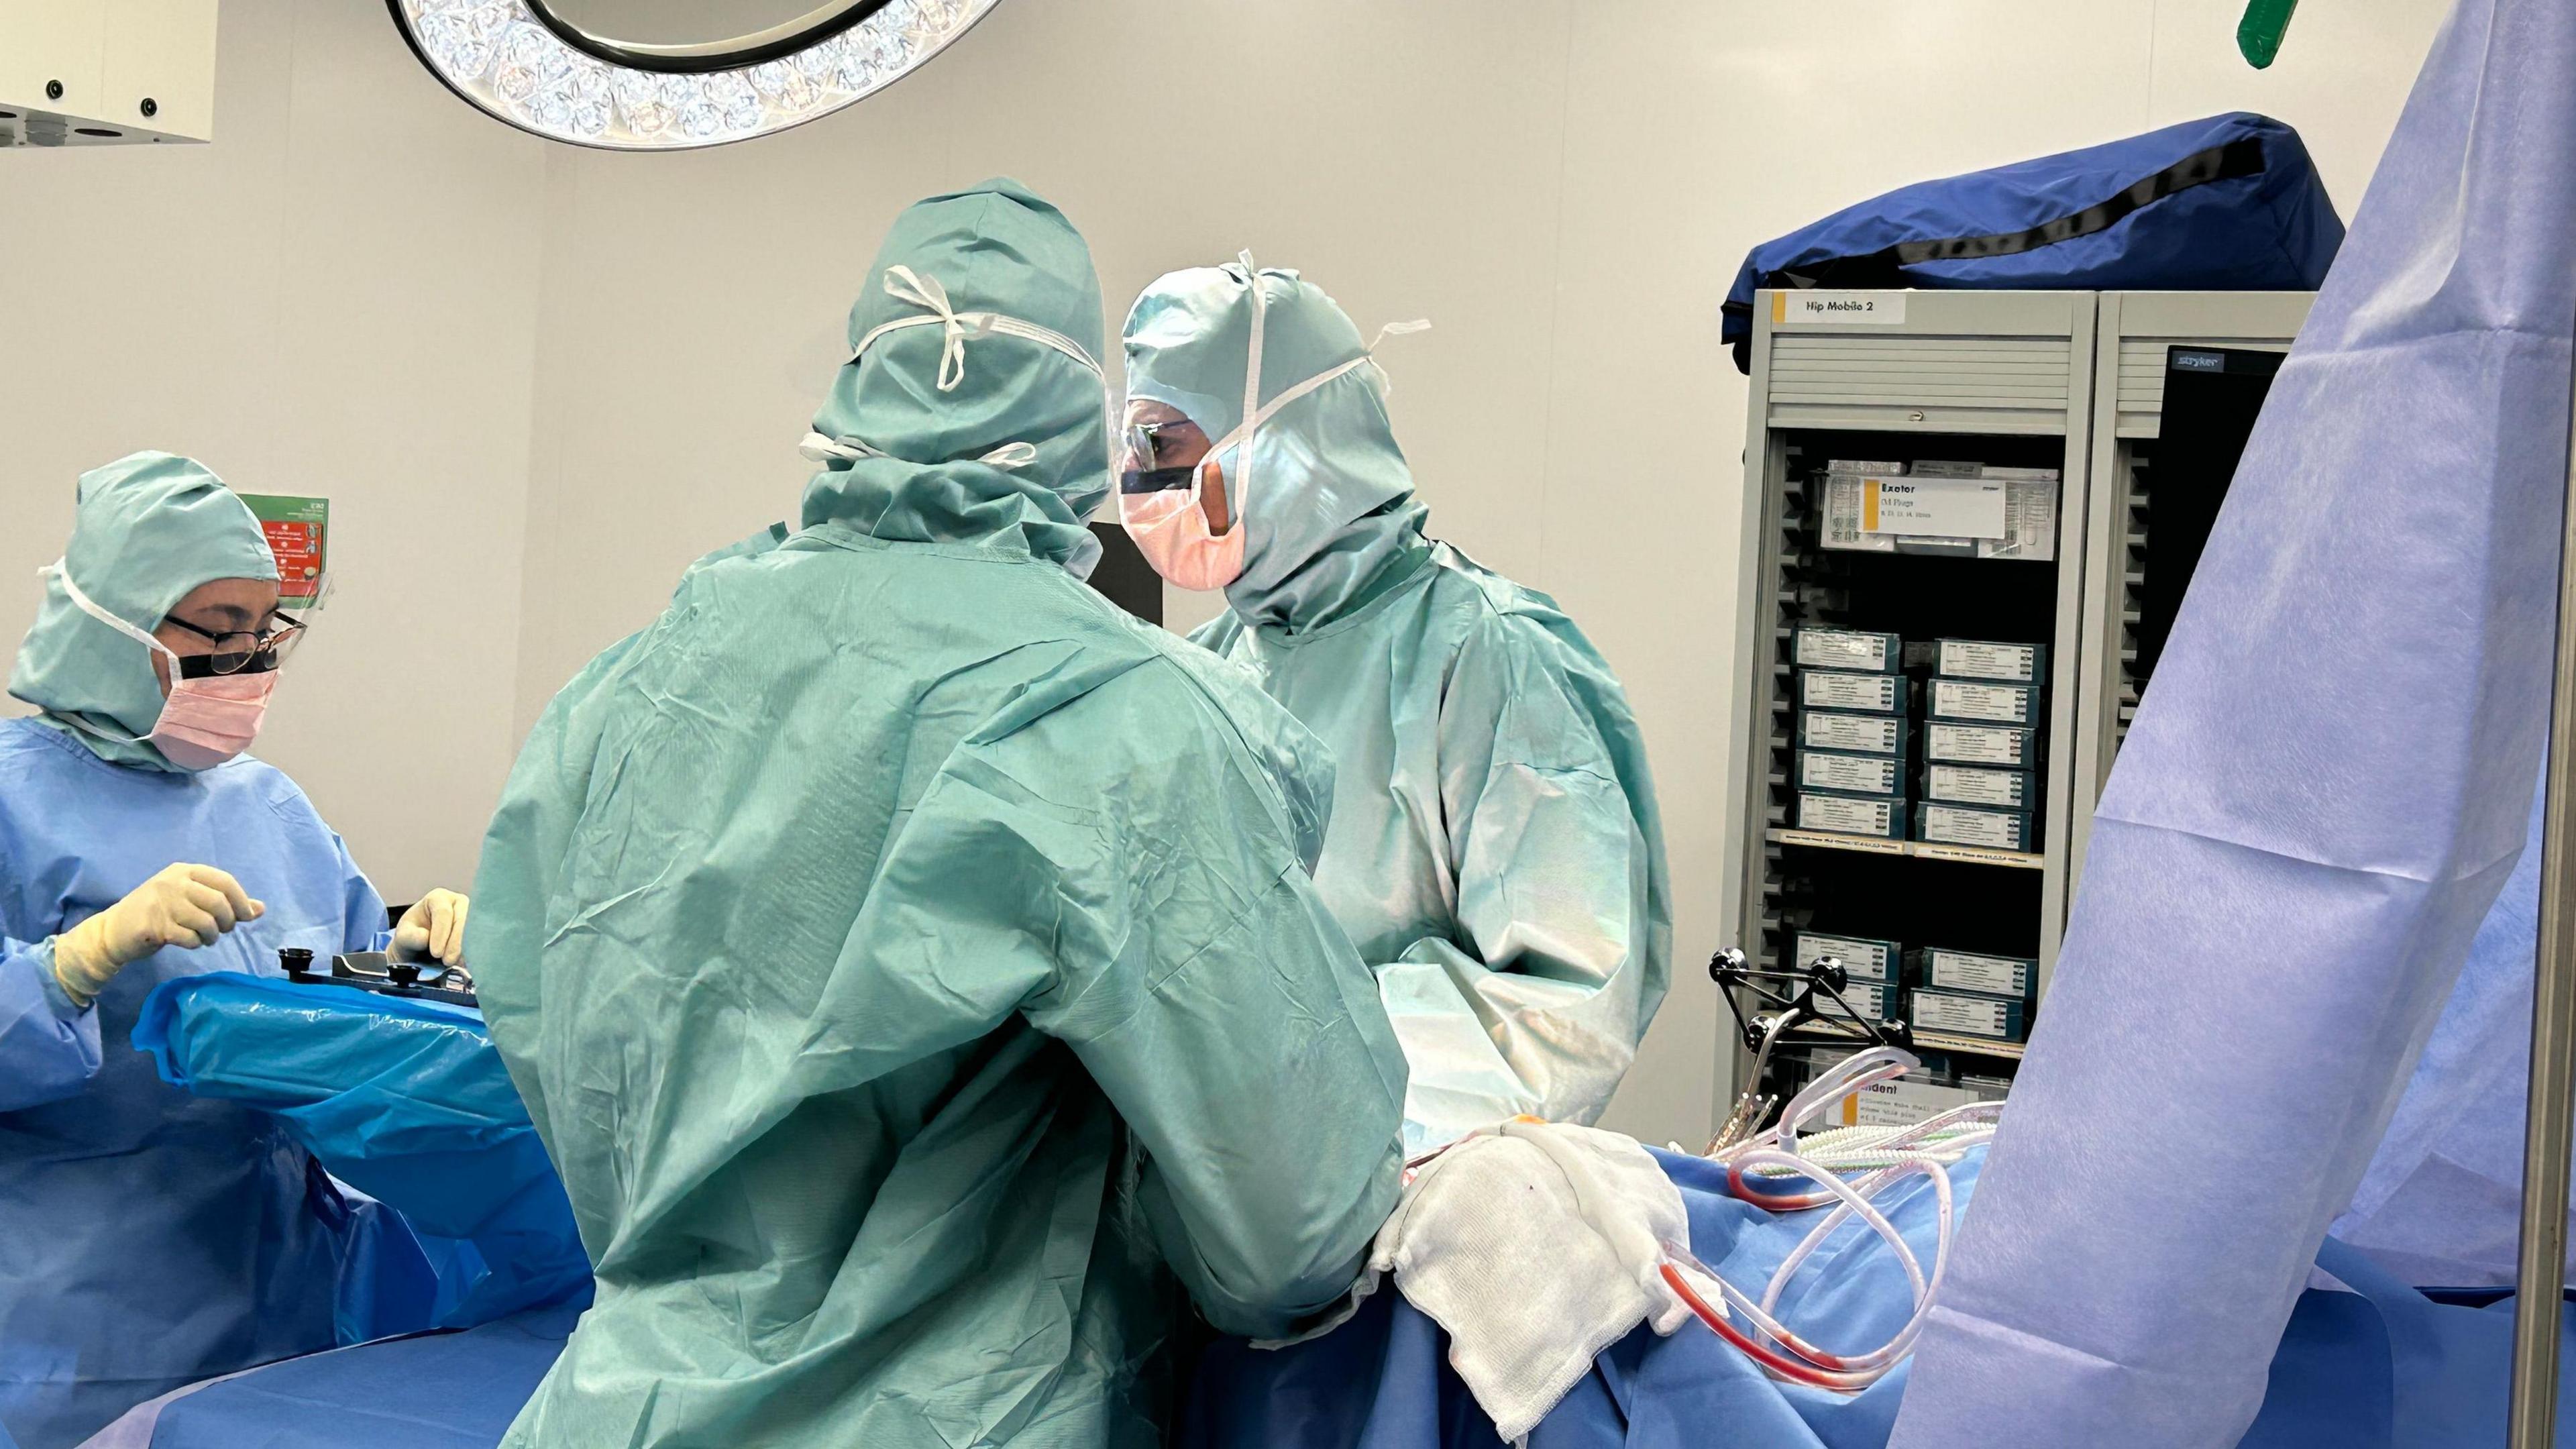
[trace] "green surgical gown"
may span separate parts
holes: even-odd
[[[1190,1301],[1227,1333],[1275,1335],[1341,1299],[1397,1193],[1404,1061],[1366,969],[1310,884],[1332,788],[1327,754],[1238,672],[1124,616],[1075,576],[1107,476],[1099,377],[1024,335],[965,335],[960,382],[943,390],[942,326],[885,332],[846,367],[815,428],[873,451],[814,477],[798,531],[700,563],[658,621],[601,657],[556,698],[523,751],[487,840],[469,946],[492,1030],[567,1186],[598,1275],[598,1299],[509,1437],[513,1446],[1143,1445],[1156,1441]],[[910,310],[876,285],[893,264],[939,280],[955,310],[1016,317],[1097,351],[1101,324],[1087,250],[1054,209],[1007,182],[917,205],[898,222],[850,319],[852,344]],[[1010,442],[1032,443],[1038,461],[1014,470],[979,461]]]
[[[1376,368],[1365,364],[1284,405],[1260,427],[1238,505],[1246,532],[1244,574],[1226,589],[1230,608],[1193,637],[1242,666],[1330,747],[1338,763],[1331,828],[1315,879],[1325,902],[1373,966],[1411,1067],[1406,1147],[1416,1153],[1520,1113],[1589,1124],[1605,1109],[1668,987],[1672,912],[1661,830],[1642,738],[1622,688],[1594,647],[1548,596],[1504,578],[1423,532],[1426,516],[1386,412]],[[1218,440],[1240,424],[1252,308],[1248,273],[1232,266],[1171,273],[1140,296],[1124,329],[1129,393],[1177,408]],[[1291,271],[1265,270],[1261,398],[1266,405],[1303,382],[1367,355],[1357,331],[1329,296]],[[1245,460],[1230,446],[1221,464],[1241,480]]]

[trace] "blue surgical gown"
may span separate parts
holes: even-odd
[[[133,1404],[201,1378],[333,1345],[334,1291],[349,1232],[345,1204],[309,1157],[269,1115],[167,1086],[128,1039],[142,1000],[161,981],[215,970],[278,974],[278,949],[304,946],[319,955],[374,946],[386,921],[383,902],[300,790],[277,769],[247,757],[202,773],[168,773],[110,765],[62,730],[33,719],[0,720],[0,1432],[28,1449],[73,1445]],[[166,949],[127,966],[90,1010],[76,1010],[51,979],[51,937],[117,902],[154,873],[178,861],[228,870],[267,911],[205,949]]]

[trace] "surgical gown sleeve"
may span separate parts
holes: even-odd
[[[352,952],[387,950],[392,938],[386,902],[354,861],[344,841],[334,832],[331,837],[343,882],[344,910],[344,950]]]
[[[101,1069],[101,1037],[97,1011],[76,1008],[52,977],[53,931],[66,924],[56,911],[0,898],[0,1112],[18,1111],[66,1099],[84,1091]],[[385,905],[337,835],[328,831],[299,789],[284,775],[270,769],[252,776],[256,799],[240,801],[240,809],[272,809],[289,824],[281,854],[267,857],[245,845],[249,858],[225,862],[251,881],[338,881],[342,950],[370,950],[387,938]],[[62,812],[83,796],[63,794],[48,805],[54,817],[70,821],[100,818]],[[7,848],[0,845],[0,883],[28,867],[8,858]],[[328,839],[329,856],[322,856],[318,842]],[[145,855],[159,847],[142,844]],[[329,920],[316,912],[308,919]]]
[[[537,961],[542,947],[547,905],[554,895],[574,821],[588,794],[602,683],[633,648],[638,636],[630,635],[599,654],[554,697],[527,739],[508,779],[501,805],[487,831],[475,878],[466,934],[466,960],[476,969],[479,1000],[487,1021],[533,1018],[539,1010]],[[547,1092],[527,1056],[504,1052],[504,1064],[549,1154],[557,1154]],[[603,1246],[605,1229],[595,1222],[584,1222],[584,1245],[595,1257]]]
[[[971,740],[919,806],[881,884],[938,931],[915,933],[915,960],[886,964],[919,977],[924,995],[952,995],[995,980],[1034,983],[1019,1008],[1036,1027],[1068,1044],[1116,1108],[1144,1158],[1137,1196],[1163,1254],[1210,1322],[1227,1333],[1274,1337],[1342,1297],[1398,1195],[1404,1062],[1362,961],[1314,894],[1280,788],[1182,668],[1160,659],[1138,667],[1024,728]]]
[[[0,1114],[62,1100],[82,1090],[98,1072],[101,1062],[101,1040],[96,1010],[75,1008],[53,977],[51,936],[32,941],[0,934]]]
[[[1586,695],[1616,686],[1566,667],[1559,639],[1528,619],[1492,616],[1468,633],[1444,692],[1439,719],[1439,791],[1455,873],[1457,940],[1427,936],[1378,969],[1383,998],[1411,1063],[1407,1149],[1418,1153],[1519,1113],[1588,1125],[1599,1117],[1626,1071],[1668,983],[1668,926],[1651,794],[1636,737],[1606,738],[1601,719],[1626,725],[1624,700]]]

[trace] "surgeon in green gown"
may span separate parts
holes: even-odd
[[[509,1436],[511,1446],[1142,1445],[1156,1443],[1191,1302],[1223,1332],[1278,1336],[1342,1299],[1398,1193],[1404,1062],[1367,970],[1310,883],[1331,797],[1329,755],[1238,672],[1124,615],[1081,582],[1098,547],[1082,520],[1108,490],[1110,408],[1098,365],[1102,307],[1087,247],[1055,208],[1007,180],[918,203],[897,220],[848,320],[852,350],[808,442],[829,461],[805,489],[800,530],[755,540],[694,567],[660,620],[596,660],[553,701],[522,753],[486,842],[469,943],[492,1033],[572,1196],[599,1296]]]
[[[1137,299],[1124,329],[1128,399],[1120,504],[1126,530],[1165,577],[1189,589],[1223,588],[1229,608],[1193,638],[1243,666],[1331,748],[1338,764],[1331,827],[1314,881],[1371,964],[1410,1064],[1406,1146],[1417,1153],[1519,1114],[1590,1124],[1608,1104],[1667,988],[1671,946],[1669,881],[1644,745],[1622,689],[1596,650],[1548,596],[1500,576],[1425,532],[1427,518],[1382,400],[1383,380],[1354,326],[1327,294],[1291,270],[1241,264],[1167,274]]]

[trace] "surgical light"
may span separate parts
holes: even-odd
[[[943,49],[992,9],[997,0],[857,0],[758,35],[714,46],[639,46],[602,39],[558,17],[543,0],[387,0],[399,27],[424,64],[461,98],[508,124],[544,137],[602,149],[648,151],[710,147],[774,132],[838,111],[889,85]]]

